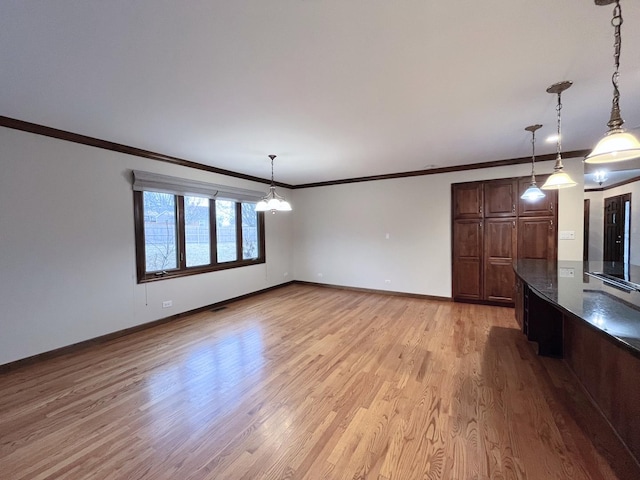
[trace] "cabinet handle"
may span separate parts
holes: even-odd
[[[550,203],[549,208],[550,211],[553,212],[553,203]]]
[[[515,213],[516,211],[516,207],[515,202],[512,206],[512,213]]]
[[[512,222],[513,229],[514,228],[516,227],[516,223],[514,219]]]
[[[550,220],[549,225],[549,230],[552,231],[553,229],[553,220]]]
[[[480,206],[479,211],[480,214],[484,213],[483,212],[483,208],[484,207]]]

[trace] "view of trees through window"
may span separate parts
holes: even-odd
[[[171,194],[154,192],[144,192],[144,225],[146,264],[146,271],[159,271],[177,268],[177,246],[176,223],[176,209],[175,196]]]
[[[162,275],[184,269],[214,267],[221,265],[243,264],[260,260],[261,250],[260,213],[255,211],[255,203],[242,203],[222,199],[216,200],[195,196],[182,196],[159,192],[141,191],[143,222],[142,229],[144,236],[144,274]]]

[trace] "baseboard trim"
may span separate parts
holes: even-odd
[[[412,298],[427,300],[450,302],[452,301],[452,297],[445,297],[411,293],[372,289],[338,285],[297,280],[296,280],[291,283],[295,284],[306,285],[319,287],[353,291],[357,292],[381,294],[384,295]]]
[[[93,338],[45,352],[21,359],[16,360],[0,366],[0,375],[15,370],[24,366],[30,365],[65,355],[93,346],[100,345],[119,338],[125,336],[152,328],[178,319],[187,316],[218,308],[225,305],[255,296],[290,285],[295,282],[292,281],[277,285],[201,307],[160,319]]]

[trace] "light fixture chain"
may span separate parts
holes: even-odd
[[[562,150],[561,127],[561,111],[562,107],[561,98],[561,92],[558,92],[558,103],[556,108],[557,114],[557,153],[559,157]]]
[[[611,23],[614,28],[614,62],[615,70],[612,76],[612,82],[614,90],[612,105],[611,117],[608,126],[613,129],[617,129],[621,128],[624,122],[621,116],[619,104],[620,97],[619,84],[619,72],[621,49],[622,44],[621,37],[621,28],[623,21],[621,8],[619,0],[616,0],[616,4],[614,8],[613,15]]]
[[[531,139],[532,147],[532,162],[535,162],[535,131],[536,130],[532,131],[532,141]]]

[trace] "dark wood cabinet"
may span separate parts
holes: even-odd
[[[525,285],[520,278],[516,275],[515,286],[516,291],[515,296],[515,316],[516,320],[520,327],[522,331],[526,334],[525,325],[524,318],[525,320],[525,293],[524,289]]]
[[[524,259],[538,259],[555,260],[557,253],[557,227],[555,217],[520,217],[518,220],[518,236],[517,257]]]
[[[523,177],[464,183],[452,185],[452,202],[453,226],[452,230],[453,276],[452,287],[454,300],[479,302],[512,306],[516,301],[516,280],[512,263],[518,258],[540,258],[556,260],[557,228],[556,216],[557,208],[557,191],[546,192],[546,197],[534,202],[522,200],[520,196],[529,185],[531,177]]]
[[[454,262],[453,266],[454,276],[454,288],[457,298],[469,300],[482,300],[483,296],[482,287],[482,279],[483,221],[479,219],[471,220],[456,220],[454,224],[454,235],[457,241],[454,245]]]
[[[517,181],[513,179],[507,179],[503,180],[496,180],[485,182],[484,187],[484,217],[512,217],[516,216],[517,197]]]
[[[483,214],[483,182],[469,182],[471,183],[457,184],[453,184],[453,204],[454,218],[458,219],[471,218],[482,218]]]
[[[518,182],[518,216],[525,216],[529,217],[534,216],[554,216],[558,198],[558,194],[557,190],[548,190],[544,191],[545,197],[533,201],[523,200],[520,197],[530,185],[531,180],[529,176],[525,178],[521,178]],[[537,183],[540,187],[546,180],[546,176],[537,177]]]
[[[512,264],[515,258],[516,246],[516,218],[511,218],[485,218],[484,235],[484,298],[489,301],[510,303],[514,301],[515,277]]]

